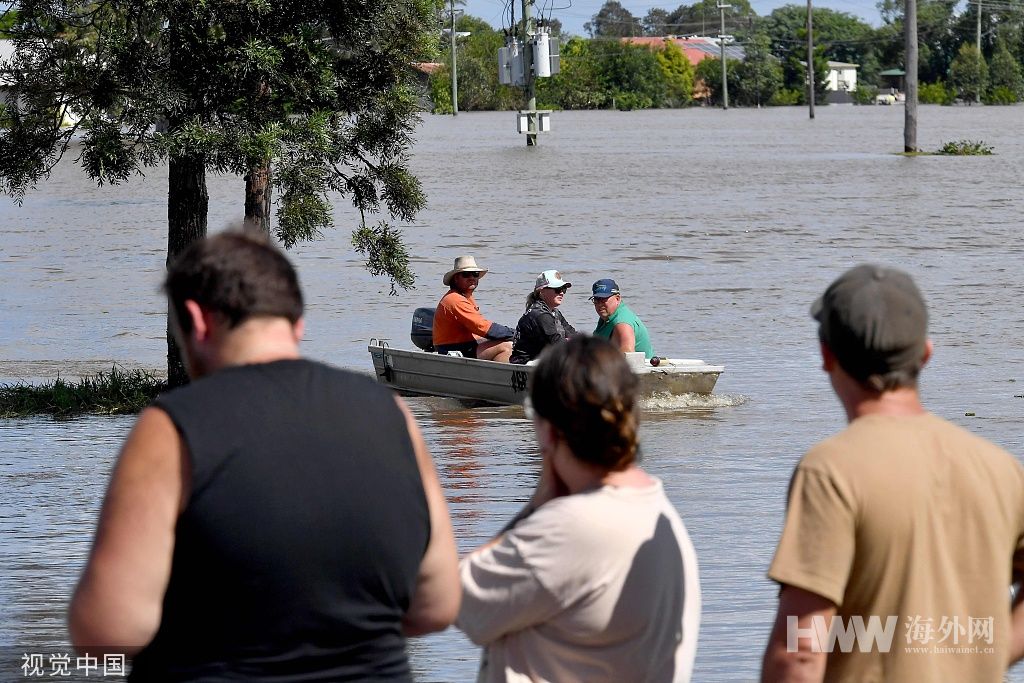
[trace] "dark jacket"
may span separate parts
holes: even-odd
[[[564,341],[578,334],[557,309],[551,310],[542,300],[536,300],[519,320],[513,339],[513,348],[510,363],[524,364],[537,357],[547,345]]]

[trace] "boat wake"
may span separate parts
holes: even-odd
[[[743,405],[748,401],[748,397],[738,394],[705,394],[687,393],[681,394],[657,393],[641,398],[640,405],[644,413],[665,413],[696,409],[713,409]]]

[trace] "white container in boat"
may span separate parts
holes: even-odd
[[[625,352],[625,356],[628,363],[633,367],[638,367],[647,365],[645,352]]]

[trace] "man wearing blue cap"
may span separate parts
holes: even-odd
[[[593,284],[591,300],[600,319],[594,332],[594,336],[601,337],[609,340],[623,352],[643,352],[648,360],[655,355],[651,345],[647,328],[639,318],[627,305],[622,302],[619,287],[613,279],[600,279]]]

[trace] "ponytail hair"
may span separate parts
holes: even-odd
[[[530,398],[534,410],[558,430],[577,459],[607,471],[621,471],[633,464],[637,459],[639,418],[636,408],[638,380],[620,351],[606,339],[578,335],[567,342],[548,346],[532,374]]]
[[[539,290],[534,290],[527,296],[525,306],[525,310],[528,311],[534,303],[540,299]]]

